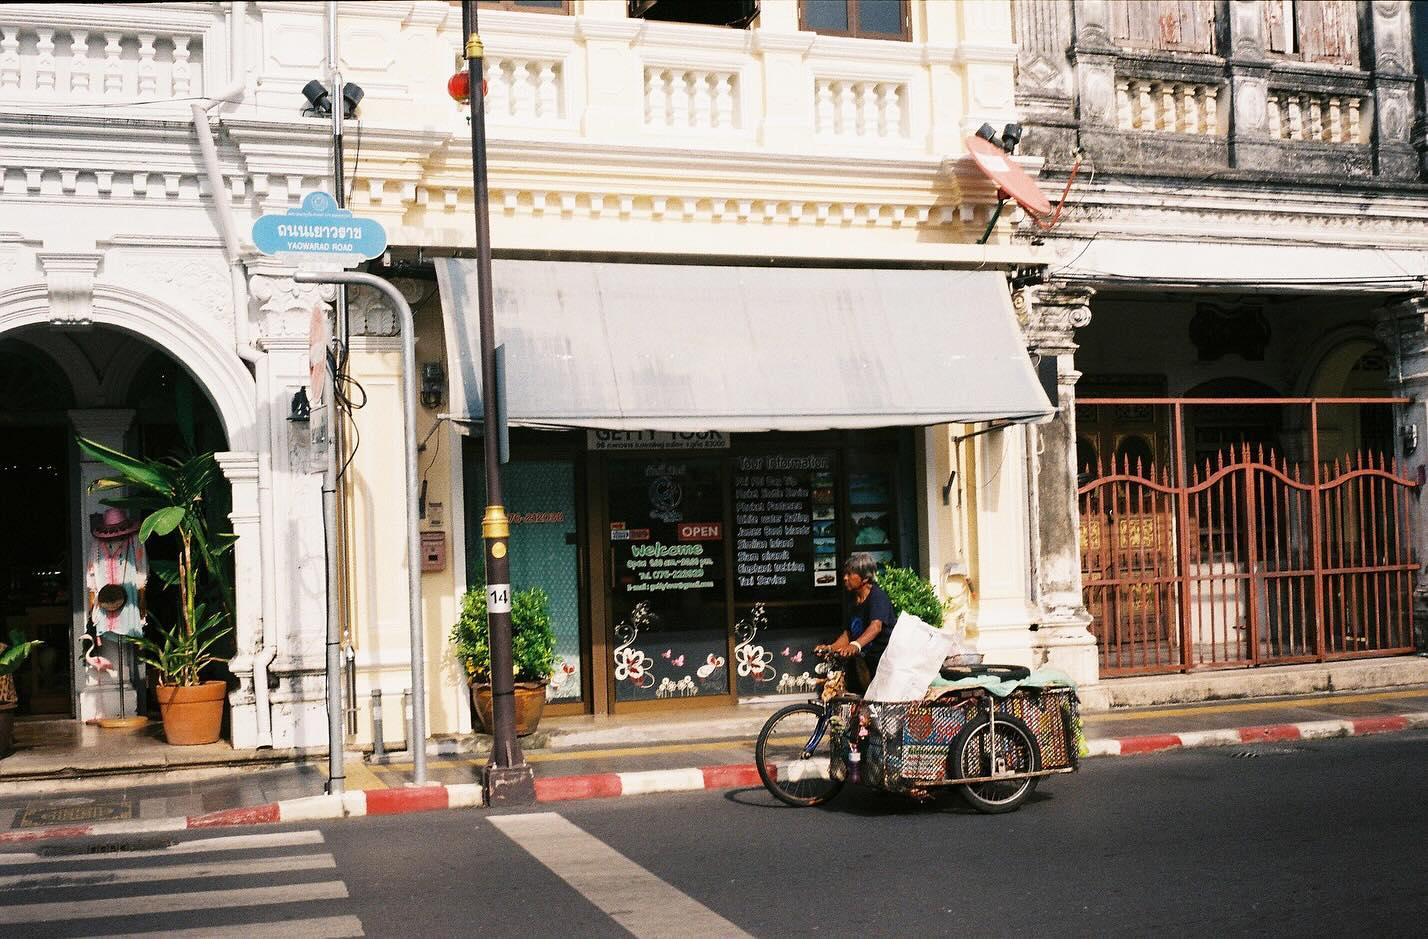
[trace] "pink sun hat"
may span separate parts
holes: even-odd
[[[138,520],[130,519],[124,510],[110,506],[102,514],[96,513],[91,515],[91,533],[94,538],[101,540],[115,540],[127,537],[138,531],[140,524]]]

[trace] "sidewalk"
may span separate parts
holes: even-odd
[[[429,757],[427,788],[411,788],[413,765],[400,754],[386,765],[373,765],[353,755],[346,766],[346,797],[325,797],[325,761],[273,769],[231,768],[220,777],[152,786],[99,781],[83,791],[14,793],[10,785],[0,799],[0,844],[54,837],[146,832],[438,809],[480,804],[479,773],[487,758],[479,752]],[[550,720],[526,745],[541,801],[760,785],[752,763],[753,741],[763,722],[781,703],[724,709],[706,716],[658,716],[627,720],[575,718]],[[1428,728],[1428,684],[1412,688],[1139,708],[1084,715],[1091,756],[1127,756],[1175,748],[1251,745],[1257,743]]]

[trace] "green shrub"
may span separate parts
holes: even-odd
[[[913,569],[887,565],[882,568],[877,577],[877,583],[886,591],[896,610],[916,616],[934,627],[940,628],[943,624],[945,608],[930,582]]]
[[[554,627],[548,594],[538,586],[515,592],[512,599],[512,652],[515,681],[543,681],[549,679],[554,666]],[[470,682],[478,684],[490,683],[490,652],[485,585],[470,588],[463,597],[461,614],[451,633],[457,658],[462,662]]]

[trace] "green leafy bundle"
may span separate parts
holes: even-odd
[[[44,643],[40,640],[27,640],[24,632],[18,629],[12,629],[9,634],[8,644],[0,643],[0,676],[15,674],[35,649]]]
[[[945,606],[930,582],[913,569],[886,565],[878,573],[877,582],[887,593],[895,609],[916,616],[933,627],[940,628],[944,623]]]

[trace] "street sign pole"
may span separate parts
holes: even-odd
[[[484,793],[489,805],[530,804],[535,801],[533,774],[522,753],[515,731],[515,713],[511,621],[511,593],[508,556],[509,524],[503,503],[501,468],[498,450],[497,365],[495,350],[483,83],[483,47],[477,30],[477,12],[475,0],[463,0],[462,11],[468,72],[478,275],[478,304],[483,400],[483,447],[488,500],[482,525],[484,546],[493,707],[493,749],[485,770]]]
[[[421,593],[417,451],[416,428],[417,376],[415,357],[415,340],[412,311],[406,300],[390,282],[365,272],[299,271],[294,276],[294,282],[369,286],[384,294],[397,310],[402,334],[404,379],[403,412],[407,430],[403,435],[405,454],[409,623],[412,699],[412,726],[409,743],[414,765],[414,785],[421,786],[427,782],[425,664]]]

